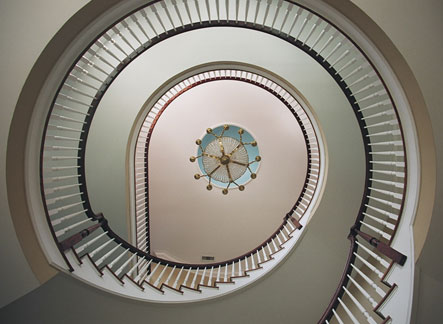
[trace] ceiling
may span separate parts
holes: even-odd
[[[201,263],[201,256],[214,256],[217,262],[237,257],[255,248],[269,237],[283,223],[283,218],[296,202],[304,184],[307,170],[307,152],[302,131],[293,115],[279,99],[267,91],[257,86],[240,81],[228,80],[221,80],[203,84],[188,90],[173,101],[161,116],[154,129],[149,148],[149,181],[151,252],[174,260],[192,263]],[[216,187],[211,191],[206,190],[207,180],[203,178],[197,181],[192,177],[196,173],[201,173],[197,163],[189,163],[189,156],[198,154],[195,140],[203,137],[208,127],[214,128],[224,124],[235,125],[245,128],[257,141],[262,159],[257,178],[247,184],[243,192],[233,188],[226,196],[221,193],[221,189]]]

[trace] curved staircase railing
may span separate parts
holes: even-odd
[[[135,208],[136,212],[135,218],[136,238],[137,247],[149,253],[150,249],[149,238],[149,196],[148,161],[150,140],[155,126],[165,109],[178,97],[192,88],[205,83],[222,80],[232,80],[244,82],[260,87],[278,98],[291,112],[301,129],[306,145],[308,160],[305,180],[302,191],[291,209],[283,219],[291,221],[298,230],[302,227],[300,221],[310,206],[317,188],[320,171],[320,156],[318,139],[310,118],[297,100],[287,91],[278,84],[263,76],[255,73],[236,69],[216,69],[197,74],[187,78],[178,83],[161,96],[148,113],[138,133],[134,155]],[[277,230],[271,237],[284,228],[285,222]]]
[[[329,21],[309,9],[290,1],[227,1],[211,0],[173,1],[154,1],[122,18],[99,35],[82,54],[69,71],[59,89],[48,114],[41,152],[42,195],[50,228],[71,271],[89,276],[79,264],[88,262],[101,275],[110,269],[120,283],[115,290],[132,283],[140,290],[154,287],[153,291],[162,294],[167,286],[181,295],[183,286],[198,291],[202,286],[215,287],[218,282],[228,283],[235,277],[247,274],[272,258],[298,227],[286,219],[281,230],[255,253],[248,255],[236,262],[221,264],[203,268],[170,262],[149,256],[115,235],[103,217],[95,215],[89,203],[84,170],[85,150],[89,128],[96,109],[105,91],[122,70],[136,57],[164,39],[191,30],[208,27],[225,26],[254,29],[275,36],[296,46],[316,60],[337,82],[353,109],[361,130],[366,157],[366,176],[365,191],[356,223],[352,226],[350,254],[338,290],[320,323],[327,323],[335,321],[339,323],[366,321],[373,324],[390,321],[389,315],[378,311],[395,288],[395,284],[386,285],[383,280],[392,267],[394,254],[400,264],[404,258],[389,247],[396,233],[402,213],[407,179],[405,145],[399,116],[389,91],[373,64],[354,42]]]

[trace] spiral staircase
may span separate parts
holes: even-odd
[[[297,89],[285,88],[288,83],[262,67],[221,61],[196,67],[176,75],[152,95],[151,102],[166,103],[161,106],[147,104],[136,122],[138,137],[131,141],[133,155],[130,159],[131,206],[134,237],[126,240],[113,231],[112,221],[95,209],[88,193],[86,151],[95,114],[101,107],[101,102],[119,78],[125,78],[124,71],[157,45],[184,33],[220,28],[239,29],[263,33],[295,48],[322,68],[346,99],[360,134],[364,159],[363,196],[354,222],[349,224],[349,250],[343,273],[333,296],[319,323],[402,323],[409,317],[411,303],[403,298],[412,294],[413,248],[406,243],[410,238],[409,225],[413,221],[415,205],[413,201],[417,185],[416,162],[409,164],[416,149],[403,125],[409,123],[405,109],[380,70],[381,66],[362,50],[364,46],[344,32],[343,28],[310,7],[289,1],[209,0],[181,1],[151,1],[133,8],[105,28],[86,46],[64,75],[49,105],[41,108],[46,114],[39,153],[41,202],[45,215],[34,215],[34,222],[39,224],[40,236],[52,235],[42,243],[52,265],[95,287],[123,296],[139,300],[170,303],[190,302],[215,298],[245,287],[266,276],[288,257],[297,246],[321,202],[323,183],[327,181],[326,165],[327,155],[320,123],[315,116],[315,107],[293,100],[292,94],[303,100]],[[308,167],[302,193],[293,200],[293,207],[281,216],[282,224],[256,248],[230,260],[214,263],[191,264],[160,258],[149,252],[149,192],[148,147],[149,137],[164,108],[191,86],[221,79],[228,79],[251,83],[268,91],[284,103],[294,116],[303,131],[308,154]],[[407,308],[407,312],[395,306],[400,300]]]

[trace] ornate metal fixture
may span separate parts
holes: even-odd
[[[202,174],[198,173],[193,176],[197,180],[203,177],[207,178],[209,182],[206,188],[211,191],[214,184],[223,188],[222,193],[226,195],[229,188],[237,188],[242,192],[245,188],[244,184],[251,179],[255,179],[257,175],[258,164],[261,160],[258,150],[257,143],[249,133],[243,129],[236,126],[228,125],[223,125],[214,129],[208,128],[207,133],[202,139],[197,139],[196,143],[199,147],[197,156],[191,156],[189,161],[193,162],[198,161]],[[250,156],[254,157],[250,161]]]

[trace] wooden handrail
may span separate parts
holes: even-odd
[[[101,227],[102,227],[104,221],[105,221],[103,217],[103,220],[98,222],[98,223],[88,227],[88,228],[84,229],[64,240],[59,243],[62,250],[63,251],[65,251],[71,248],[75,245],[82,241],[85,238],[95,231],[97,229]]]
[[[100,219],[100,223],[95,225],[101,226],[104,231],[107,232],[107,236],[113,239],[116,243],[121,244],[123,248],[129,249],[130,252],[136,254],[140,257],[144,257],[158,263],[167,264],[170,266],[183,267],[189,269],[193,269],[205,267],[213,267],[224,266],[231,263],[240,261],[245,258],[265,247],[267,243],[271,242],[282,229],[287,222],[286,216],[283,222],[273,234],[267,239],[257,247],[246,253],[234,258],[220,262],[214,263],[195,264],[175,262],[157,257],[151,254],[141,250],[137,248],[122,238],[112,230],[104,216],[100,213],[95,218]]]
[[[359,230],[353,227],[352,229],[351,227],[351,235],[356,236],[354,235],[358,235],[364,239],[370,244],[376,248],[380,253],[389,258],[396,263],[403,266],[405,264],[407,257],[403,254],[377,239],[366,233],[362,232]]]
[[[307,147],[308,155],[308,161],[304,186],[302,192],[289,212],[285,217],[285,220],[282,224],[272,235],[256,248],[244,254],[232,259],[224,261],[223,264],[237,261],[251,255],[261,249],[275,237],[289,219],[290,219],[299,231],[303,226],[299,223],[299,220],[292,216],[305,196],[307,185],[312,179],[310,175],[310,172],[313,168],[311,164],[312,158],[310,142],[306,129],[306,125],[310,126],[310,117],[306,115],[309,123],[304,123],[288,101],[281,95],[270,87],[252,79],[241,77],[234,75],[227,75],[223,76],[220,76],[210,77],[200,80],[194,82],[180,90],[166,101],[155,117],[146,135],[144,152],[146,160],[148,155],[151,137],[153,130],[162,114],[166,109],[174,100],[187,91],[199,85],[209,82],[223,80],[234,80],[249,83],[260,87],[277,97],[290,111],[302,129]],[[145,177],[145,198],[147,202],[147,206],[149,206],[149,188],[148,179]],[[153,258],[155,257],[150,252],[148,243],[148,248],[145,252]],[[210,266],[210,264],[198,264],[194,266]],[[146,230],[149,234],[150,229],[148,223],[146,225]],[[317,145],[317,135],[315,134],[316,143]],[[312,203],[309,199],[308,206]],[[149,211],[147,211],[147,217],[149,217]],[[243,72],[242,70],[234,70],[236,71]],[[320,165],[314,169],[319,169]],[[211,71],[207,71],[207,73],[211,73]],[[146,163],[146,168],[149,166]]]
[[[347,274],[350,274],[352,267],[349,265],[354,262],[355,258],[354,252],[355,253],[358,247],[356,241],[354,236],[348,236],[348,239],[352,242],[350,247],[349,252],[342,276],[335,292],[327,308],[324,312],[321,318],[317,324],[323,324],[326,320],[330,320],[332,316],[332,309],[336,308],[338,304],[338,299],[343,295],[344,291],[341,287],[346,286],[349,279]]]

